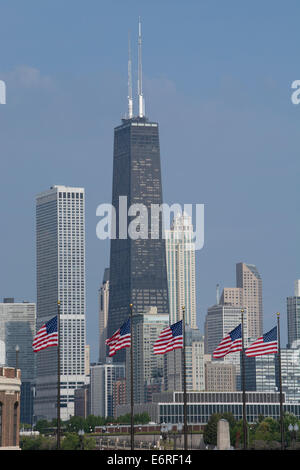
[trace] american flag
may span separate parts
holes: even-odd
[[[182,323],[182,319],[180,321],[162,330],[158,338],[154,344],[153,348],[154,350],[154,354],[164,354],[170,351],[175,349],[179,349],[183,348],[183,340]]]
[[[225,336],[213,353],[213,358],[217,359],[221,358],[230,353],[243,350],[242,349],[242,327],[240,323],[235,329]]]
[[[278,353],[277,327],[274,328],[260,337],[255,341],[246,349],[245,354],[250,357],[261,355]]]
[[[43,325],[38,331],[34,338],[32,345],[34,353],[51,346],[58,346],[58,329],[57,316],[56,316],[50,320]]]
[[[106,340],[106,343],[109,347],[109,356],[111,356],[115,355],[117,351],[123,348],[132,346],[131,345],[131,338],[130,317],[113,335],[112,337]]]

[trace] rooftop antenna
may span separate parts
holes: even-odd
[[[219,289],[219,284],[217,284],[216,287],[216,304],[218,305],[220,300]]]
[[[145,113],[145,107],[142,89],[142,42],[141,25],[141,21],[139,16],[139,23],[138,44],[138,99],[139,117],[144,117]]]
[[[132,69],[131,52],[130,37],[130,33],[128,33],[128,117],[130,120],[133,116],[133,107],[132,88]]]

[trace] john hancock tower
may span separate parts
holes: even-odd
[[[130,314],[130,304],[133,304],[133,314],[145,314],[150,307],[157,307],[157,314],[169,314],[167,275],[165,253],[165,241],[162,235],[162,216],[161,211],[156,218],[157,230],[155,234],[151,233],[151,205],[161,206],[162,202],[162,190],[158,123],[149,121],[145,114],[142,86],[141,33],[141,26],[139,22],[138,55],[138,116],[133,116],[133,108],[131,74],[131,57],[129,48],[128,75],[128,117],[122,120],[122,124],[114,129],[113,185],[112,196],[112,204],[116,212],[116,239],[111,239],[110,252],[110,283],[108,325],[108,337],[112,336],[115,331],[127,320]],[[124,216],[133,204],[141,204],[147,208],[148,231],[145,237],[145,225],[141,229],[141,238],[131,237],[128,233],[128,225],[139,216],[138,212],[133,216],[125,215],[125,232],[119,220],[120,212]],[[125,349],[116,353],[115,360],[119,362],[125,360]]]

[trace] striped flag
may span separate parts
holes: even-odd
[[[154,344],[153,349],[155,354],[164,354],[170,351],[175,349],[179,349],[183,348],[183,340],[182,323],[182,319],[180,321],[162,330],[158,338]]]
[[[109,347],[109,357],[115,355],[117,351],[123,348],[132,346],[131,345],[131,336],[130,321],[130,317],[113,335],[112,337],[106,340],[106,343]]]
[[[277,327],[274,328],[260,337],[255,341],[246,349],[245,354],[250,357],[259,356],[257,355],[273,354],[278,353]]]
[[[41,327],[34,338],[32,345],[34,352],[37,352],[48,347],[53,346],[58,346],[58,329],[57,316],[56,316],[50,320]]]
[[[243,350],[242,349],[242,327],[240,323],[238,326],[227,335],[225,336],[213,353],[213,358],[217,359],[221,358],[230,353]]]

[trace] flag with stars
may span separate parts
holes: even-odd
[[[237,327],[224,337],[218,346],[213,353],[213,358],[217,359],[221,358],[230,353],[243,350],[242,349],[242,327],[240,323]]]
[[[183,348],[183,337],[182,324],[182,320],[162,330],[158,338],[154,344],[153,349],[154,354],[164,354],[170,351],[175,349],[179,349]]]
[[[277,326],[260,337],[255,341],[247,348],[245,352],[246,356],[252,357],[260,355],[271,354],[279,353],[278,352]]]
[[[109,347],[109,357],[115,355],[117,351],[123,348],[132,346],[131,345],[131,334],[130,317],[113,335],[112,337],[106,340],[106,343]]]
[[[37,352],[48,347],[53,346],[58,346],[58,329],[57,316],[56,316],[50,320],[43,325],[38,331],[34,338],[32,345],[34,352]]]

